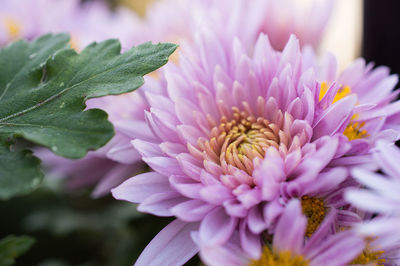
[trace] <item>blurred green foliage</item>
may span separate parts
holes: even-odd
[[[33,245],[35,241],[33,238],[26,236],[19,236],[9,235],[0,240],[0,265],[5,266],[12,265],[15,263],[15,259],[19,256],[27,251]]]
[[[134,204],[115,200],[110,196],[99,199],[90,199],[90,190],[83,190],[67,193],[62,190],[62,182],[53,180],[45,179],[43,186],[31,194],[4,201],[0,204],[0,212],[3,216],[0,220],[0,239],[10,234],[19,235],[29,235],[36,239],[36,242],[28,252],[20,257],[15,265],[64,266],[74,265],[87,266],[115,266],[132,265],[143,249],[160,230],[172,220],[171,218],[164,218],[138,213]],[[199,258],[194,258],[186,265],[199,265]]]

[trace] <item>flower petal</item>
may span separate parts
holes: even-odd
[[[207,245],[220,245],[226,242],[231,236],[237,224],[237,219],[232,217],[228,216],[223,208],[216,208],[205,217],[201,222],[199,232],[199,236],[202,242],[207,243]]]
[[[313,140],[317,139],[325,135],[332,135],[338,132],[344,125],[348,120],[352,114],[352,111],[357,101],[357,96],[351,95],[340,100],[332,105],[325,111],[321,115],[316,121],[318,121],[314,125],[314,131]]]
[[[185,263],[198,252],[198,248],[191,238],[190,233],[198,228],[198,223],[187,223],[176,219],[165,227],[162,231],[160,231],[146,247],[136,261],[135,266],[147,266],[170,265],[168,266],[177,265],[182,265]]]
[[[296,254],[300,254],[301,248],[303,244],[305,232],[307,221],[306,217],[302,213],[301,206],[299,200],[293,198],[287,205],[281,217],[278,222],[275,233],[273,241],[273,246],[274,250],[279,251],[290,251]]]
[[[189,222],[199,221],[205,217],[205,215],[209,213],[212,209],[216,207],[215,205],[211,205],[201,200],[188,200],[177,205],[171,209],[171,213],[173,214],[182,220]]]
[[[167,177],[159,174],[155,172],[148,172],[150,173],[145,173],[132,177],[117,187],[112,190],[112,194],[116,199],[129,201],[135,203],[139,203],[147,198],[152,195],[164,192],[173,191],[169,184]]]

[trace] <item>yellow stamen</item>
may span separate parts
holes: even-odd
[[[309,265],[309,264],[308,260],[307,260],[300,255],[292,255],[290,251],[285,251],[277,253],[271,251],[268,247],[264,247],[263,252],[259,260],[253,260],[252,259],[248,266],[305,266]]]
[[[352,93],[351,88],[348,86],[341,86],[343,87],[339,88],[332,102],[333,103],[334,103],[342,99]],[[325,82],[321,82],[320,88],[319,101],[323,100],[322,99],[326,94],[329,88],[327,83]]]
[[[357,114],[354,114],[351,119],[350,123],[347,126],[343,133],[350,141],[352,140],[368,137],[369,135],[365,129],[363,129],[361,128],[365,126],[365,122],[358,122],[353,120],[355,120],[359,117],[358,116]]]
[[[306,231],[306,235],[307,237],[311,237],[312,235],[317,229],[324,219],[326,214],[326,210],[325,205],[322,199],[316,198],[314,197],[304,196],[301,198],[302,210],[308,221]]]
[[[360,123],[356,121],[353,121],[358,119],[358,115],[356,113],[351,119],[350,123],[347,126],[343,133],[350,141],[353,140],[363,138],[369,136],[369,135],[366,130],[365,130],[361,128],[365,125],[365,121]],[[340,100],[352,93],[351,88],[348,86],[342,86],[337,92],[332,102],[333,103],[334,103]],[[320,102],[325,95],[326,95],[328,88],[329,88],[327,83],[325,82],[321,82],[320,89],[319,100]]]
[[[367,245],[366,247],[361,254],[350,263],[350,265],[368,265],[383,266],[386,260],[384,258],[380,258],[384,252],[385,251],[375,251],[371,249],[369,242],[371,241],[367,239]]]
[[[6,17],[4,21],[5,26],[11,39],[16,39],[20,36],[21,30],[21,24],[16,20],[10,17]]]
[[[328,84],[325,82],[321,82],[320,86],[319,101],[321,101],[323,97],[324,97],[327,92],[328,88]]]
[[[349,86],[345,86],[341,88],[340,88],[336,94],[334,98],[333,103],[334,103],[340,100],[341,99],[342,99],[350,94],[351,94],[351,90]]]

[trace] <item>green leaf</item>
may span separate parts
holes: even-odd
[[[0,50],[0,106],[4,98],[11,98],[19,91],[25,89],[25,87],[32,87],[37,84],[37,80],[41,78],[42,68],[50,56],[61,49],[68,48],[69,37],[65,34],[59,34],[57,35],[44,35],[31,43],[27,43],[21,40]],[[34,71],[36,70],[35,75],[33,74],[29,76],[28,74]],[[32,79],[27,79],[29,77]]]
[[[116,40],[108,40],[98,44],[91,44],[78,55],[73,49],[65,49],[58,52],[50,58],[39,77],[37,70],[29,73],[16,74],[15,76],[27,76],[29,78],[12,80],[8,83],[2,82],[4,88],[0,88],[4,95],[0,99],[0,134],[5,135],[22,137],[33,142],[50,148],[59,155],[71,158],[79,158],[84,156],[89,149],[96,149],[104,145],[113,135],[112,125],[108,122],[106,113],[97,109],[91,109],[84,112],[86,99],[112,94],[119,94],[131,91],[143,85],[143,75],[153,71],[166,63],[170,54],[176,49],[176,45],[170,44],[160,44],[154,45],[147,43],[135,47],[120,55],[120,43]],[[0,65],[0,80],[8,79],[1,74],[3,68],[8,68],[8,64]],[[1,57],[5,52],[0,50],[0,62],[2,62]],[[34,41],[28,47],[37,45]]]
[[[68,36],[62,35],[46,35],[30,43],[19,41],[0,50],[0,155],[2,159],[0,173],[0,198],[8,198],[14,195],[25,193],[34,188],[42,177],[39,167],[39,160],[26,151],[11,151],[9,143],[18,138],[23,138],[36,144],[46,146],[59,155],[71,158],[81,158],[90,150],[96,149],[107,143],[114,134],[112,125],[107,120],[107,113],[98,109],[83,110],[86,108],[85,101],[90,98],[125,93],[138,88],[144,83],[143,76],[164,65],[177,46],[173,44],[157,44],[145,43],[120,54],[120,43],[116,40],[108,40],[101,43],[92,43],[79,54],[68,47]]]
[[[11,235],[8,236],[0,240],[0,265],[5,266],[12,265],[15,263],[15,259],[19,256],[26,252],[34,243],[35,242],[33,238],[26,236],[20,236],[18,237]]]
[[[40,183],[43,177],[43,175],[40,169],[40,160],[31,154],[33,152],[26,150],[16,151],[11,149],[13,146],[8,146],[5,142],[0,147],[0,199],[8,199],[13,196],[28,193],[37,187]]]

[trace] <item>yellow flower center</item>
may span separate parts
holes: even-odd
[[[307,222],[306,235],[307,237],[311,237],[312,235],[317,229],[324,219],[326,214],[326,209],[323,200],[315,197],[303,196],[301,199],[302,210],[304,215],[307,217]]]
[[[253,260],[252,259],[248,266],[305,266],[309,265],[309,263],[306,259],[299,255],[292,255],[290,251],[285,251],[277,253],[271,251],[268,247],[264,247],[263,252],[259,260]]]
[[[254,169],[253,162],[253,158],[264,158],[265,152],[267,148],[272,146],[278,149],[280,145],[288,146],[291,138],[281,130],[281,126],[271,122],[262,117],[256,117],[245,111],[241,111],[236,107],[232,107],[232,116],[230,120],[225,116],[221,117],[219,125],[212,128],[209,141],[201,137],[198,141],[198,147],[202,150],[205,155],[205,159],[210,160],[220,165],[225,173],[229,175],[231,166],[237,169],[240,169],[251,175]],[[285,119],[293,121],[293,118],[287,113]]]
[[[333,103],[337,102],[338,101],[351,94],[352,92],[350,87],[348,86],[342,86],[337,92],[332,102]],[[324,96],[325,96],[327,92],[329,87],[327,83],[326,82],[322,82],[320,86],[319,101],[321,101]]]
[[[353,140],[363,138],[369,136],[369,135],[365,129],[362,129],[362,128],[365,124],[365,122],[362,122],[350,121],[343,133],[350,141]],[[352,119],[357,115],[353,115]]]
[[[384,252],[385,251],[372,251],[368,243],[367,246],[359,256],[350,263],[350,265],[354,265],[352,264],[359,265],[370,265],[383,266],[385,262],[385,258],[380,258]]]
[[[5,17],[4,22],[4,23],[9,35],[13,40],[18,38],[20,36],[21,28],[21,24],[16,20],[10,17]]]
[[[347,126],[343,133],[350,141],[353,140],[363,138],[369,136],[369,135],[366,130],[361,128],[365,126],[365,122],[362,122],[354,121],[358,119],[358,115],[354,114],[351,119],[351,120]],[[348,86],[342,86],[338,91],[335,96],[332,102],[333,103],[334,103],[347,96],[352,93],[351,88]],[[326,95],[328,88],[329,88],[327,83],[326,82],[322,82],[320,86],[319,102],[320,101],[321,101],[324,96]]]

